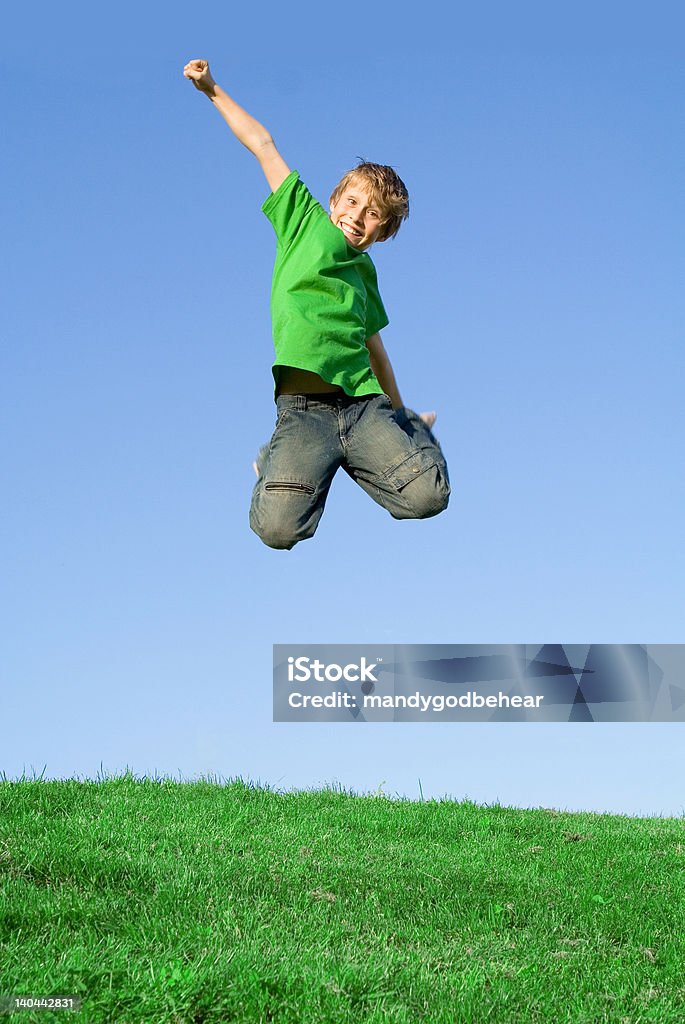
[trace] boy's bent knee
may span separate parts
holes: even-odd
[[[286,519],[272,516],[265,520],[259,519],[251,515],[250,520],[251,529],[256,533],[265,545],[278,550],[290,550],[300,541],[311,538],[315,532],[316,526],[303,528],[301,524],[294,524]]]
[[[434,467],[408,483],[400,492],[407,509],[395,518],[427,519],[438,515],[447,508],[451,492],[448,480],[438,467]]]
[[[292,532],[284,529],[273,523],[266,526],[258,526],[251,522],[251,527],[264,544],[273,549],[282,550],[291,550],[300,538],[293,536]]]
[[[299,502],[292,502],[279,496],[279,500],[266,502],[254,502],[250,512],[250,526],[265,544],[273,549],[290,550],[299,542],[310,538],[314,535],[321,514],[315,510],[298,508]]]

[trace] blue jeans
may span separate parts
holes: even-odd
[[[253,492],[250,513],[250,526],[269,547],[288,550],[298,542],[312,537],[319,523],[334,475],[341,466],[370,496],[396,519],[420,519],[435,516],[447,507],[450,491],[447,467],[439,444],[426,424],[409,409],[394,410],[385,394],[354,398],[337,393],[332,395],[283,395],[278,397],[276,427],[269,443],[260,450],[257,462],[259,478]]]

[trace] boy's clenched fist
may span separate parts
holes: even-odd
[[[188,62],[185,66],[183,71],[184,77],[190,79],[198,90],[205,92],[210,92],[216,84],[211,74],[207,60],[197,59]]]

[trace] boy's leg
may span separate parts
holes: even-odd
[[[447,507],[450,491],[447,467],[440,445],[427,424],[410,409],[394,410],[386,396],[377,396],[365,403],[347,438],[345,469],[364,490],[396,519],[420,519],[435,516]]]
[[[250,513],[250,526],[269,547],[289,550],[299,541],[312,537],[321,518],[332,479],[343,458],[337,427],[337,419],[332,410],[323,403],[312,402],[304,395],[285,395],[277,399],[278,416],[275,430],[268,445],[261,449],[257,461],[258,479],[253,492]]]

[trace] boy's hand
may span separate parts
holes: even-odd
[[[188,62],[185,66],[183,71],[184,77],[190,79],[198,90],[208,94],[211,94],[216,84],[210,72],[208,62],[201,59],[196,59]]]

